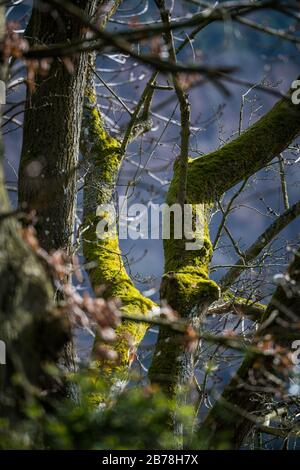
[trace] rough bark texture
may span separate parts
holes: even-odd
[[[19,173],[19,202],[27,207],[36,209],[38,217],[38,237],[43,248],[48,251],[59,248],[69,249],[71,245],[74,223],[74,210],[76,195],[76,170],[78,159],[81,119],[85,86],[87,65],[87,55],[81,53],[65,62],[58,58],[53,61],[49,72],[46,76],[36,75],[34,88],[28,88],[25,108],[23,145]],[[32,44],[47,44],[77,39],[86,34],[79,21],[60,11],[58,16],[53,14],[53,10],[44,3],[34,2],[34,6],[26,34]],[[73,2],[89,15],[95,12],[96,0],[78,0]]]
[[[54,294],[51,281],[43,264],[25,241],[21,235],[21,229],[12,212],[4,183],[3,162],[3,144],[0,136],[0,339],[6,343],[6,365],[0,367],[0,408],[2,416],[15,417],[22,413],[22,405],[27,396],[34,395],[41,399],[41,393],[45,388],[49,392],[54,391],[55,384],[44,368],[45,364],[55,364],[68,336],[66,326],[61,317],[55,314],[54,303]],[[2,39],[4,24],[4,7],[0,6],[0,28]],[[1,63],[0,70],[0,79],[4,79],[4,72],[5,64]]]

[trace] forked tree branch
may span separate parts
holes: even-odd
[[[200,215],[203,230],[200,235],[201,247],[198,251],[186,251],[184,240],[169,239],[164,241],[165,257],[165,273],[162,280],[161,291],[162,298],[171,300],[170,305],[184,317],[191,317],[199,326],[211,303],[219,297],[218,287],[209,277],[209,267],[213,250],[209,232],[209,209],[217,198],[224,192],[243,179],[248,177],[265,166],[282,151],[300,134],[300,106],[292,103],[290,93],[281,100],[262,118],[237,138],[220,149],[207,155],[190,161],[187,178],[187,202],[201,206]],[[180,358],[185,351],[178,349],[178,338],[173,334],[161,328],[149,373],[150,379],[154,382],[158,382],[169,396],[173,397],[176,392],[177,385],[181,367]],[[179,170],[175,164],[173,178],[167,196],[167,203],[171,205],[176,202],[179,189]]]

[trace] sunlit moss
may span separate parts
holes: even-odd
[[[121,310],[131,315],[148,313],[155,305],[152,301],[144,297],[134,285],[127,273],[124,265],[117,235],[102,239],[98,238],[96,233],[97,223],[103,218],[96,216],[96,210],[99,205],[111,203],[116,180],[122,160],[120,142],[109,135],[105,129],[100,113],[96,106],[96,97],[93,89],[88,87],[84,112],[82,138],[82,148],[85,159],[88,165],[88,175],[86,179],[85,196],[85,227],[83,237],[83,249],[86,262],[92,266],[88,269],[90,279],[95,290],[100,289],[106,299],[118,299],[121,304]],[[113,345],[114,350],[118,353],[118,359],[115,363],[107,360],[97,359],[97,350],[100,339],[96,339],[94,347],[94,366],[98,367],[98,372],[106,377],[112,382],[116,380],[124,380],[128,373],[128,367],[131,357],[131,352],[141,341],[147,329],[147,324],[124,321],[116,330],[117,340]],[[93,397],[94,400],[99,401],[99,397]]]

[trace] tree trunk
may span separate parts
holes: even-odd
[[[1,415],[14,417],[22,413],[24,401],[29,395],[35,394],[37,398],[41,398],[41,390],[54,391],[56,384],[46,371],[44,365],[55,363],[68,337],[68,330],[62,318],[54,313],[54,294],[52,284],[44,265],[22,236],[21,227],[14,217],[5,187],[3,167],[3,143],[0,135],[0,338],[6,345],[6,365],[0,365],[0,405]],[[0,5],[0,21],[1,39],[4,32],[4,7]],[[2,61],[0,68],[0,79],[4,80],[5,72],[5,65]]]
[[[276,103],[274,107],[259,120],[236,139],[210,154],[189,161],[187,176],[187,203],[200,206],[199,215],[203,231],[197,235],[202,243],[202,249],[188,252],[185,248],[185,240],[178,240],[171,236],[171,240],[164,240],[165,264],[165,273],[162,280],[161,289],[161,298],[166,300],[182,317],[188,318],[200,325],[208,307],[218,297],[218,288],[215,282],[209,278],[209,266],[213,252],[209,231],[209,212],[215,200],[241,180],[263,168],[295,139],[299,135],[300,129],[299,119],[300,113],[300,107],[292,104],[291,91],[285,97]],[[177,387],[181,372],[184,349],[181,339],[177,333],[161,328],[151,366],[149,370],[149,378],[154,383],[158,383],[170,397],[174,397]],[[168,193],[166,202],[171,205],[177,201],[180,181],[179,170],[179,161],[175,165],[173,178]]]
[[[35,75],[35,83],[28,87],[25,110],[23,143],[19,173],[19,202],[23,207],[36,209],[38,218],[37,229],[39,240],[43,248],[48,251],[60,248],[70,250],[74,225],[74,212],[76,197],[76,168],[78,163],[79,143],[87,64],[87,54],[80,54],[65,61],[59,58],[52,61],[50,70],[45,77],[40,72]],[[53,10],[44,2],[35,2],[30,21],[26,32],[31,44],[46,44],[70,41],[84,37],[85,33],[79,21],[73,17],[59,11],[59,17],[53,14]],[[73,2],[89,15],[94,13],[96,0],[80,0]]]

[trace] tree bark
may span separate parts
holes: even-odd
[[[40,72],[35,75],[35,84],[28,88],[25,109],[23,143],[19,173],[19,202],[21,206],[36,210],[38,218],[37,229],[39,240],[43,248],[49,251],[60,248],[70,250],[74,225],[74,215],[76,196],[76,171],[78,160],[80,131],[87,66],[87,54],[80,54],[65,61],[59,58],[53,61],[48,74],[44,77]],[[83,38],[86,33],[78,20],[58,9],[58,17],[45,2],[35,1],[26,34],[32,44],[48,44]],[[97,0],[76,0],[75,4],[83,9],[87,15],[93,15]]]
[[[0,411],[2,416],[8,416],[12,418],[22,415],[25,399],[34,396],[42,401],[42,391],[47,390],[50,394],[55,391],[57,385],[45,368],[46,364],[55,364],[68,338],[68,329],[63,319],[55,312],[53,287],[48,272],[44,265],[22,236],[22,230],[11,208],[5,186],[3,167],[3,143],[0,135],[0,337],[6,346],[6,365],[0,366]],[[0,20],[1,40],[4,33],[4,7],[0,5]],[[6,65],[2,59],[0,69],[0,79],[5,80]]]

